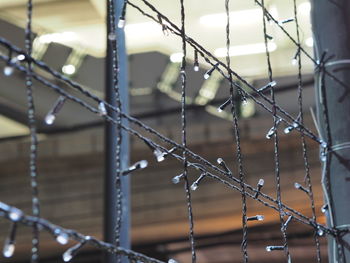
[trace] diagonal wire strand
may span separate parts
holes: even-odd
[[[201,162],[210,169],[223,175],[235,183],[240,184],[240,180],[230,175],[229,178],[227,173],[211,163],[201,156],[196,154],[189,149],[182,146],[182,145],[175,142],[149,127],[138,120],[121,112],[122,116],[123,116],[136,125],[141,128],[145,131],[150,133],[158,137],[163,142],[175,147],[179,149],[185,150],[188,155],[195,160]],[[44,85],[54,90],[60,94],[75,102],[83,107],[96,114],[101,113],[93,107],[88,104],[80,99],[72,95],[68,94],[65,90],[58,86],[49,82],[37,74],[33,73],[33,77],[38,81]],[[297,220],[300,216],[300,222],[313,226],[317,226],[322,228],[328,233],[333,234],[332,229],[327,228],[311,220],[307,217],[299,212],[288,206],[282,203],[283,208],[289,211],[295,215]],[[277,204],[277,200],[267,195],[260,191],[258,195],[269,201]],[[117,110],[116,108],[104,101],[92,95],[90,98],[94,99],[98,102],[104,102],[108,108],[111,109]],[[27,72],[27,69],[23,66],[10,62],[10,65],[23,72]],[[257,192],[255,188],[248,184],[244,183],[246,189]],[[132,129],[129,129],[124,126],[121,127],[134,135],[138,134]],[[0,55],[0,58],[5,61],[9,61],[7,56]],[[116,124],[116,120],[108,116],[107,120],[112,122]],[[237,191],[242,192],[238,188],[232,187]],[[247,195],[251,197],[251,193],[247,192]],[[260,198],[253,198],[261,202]],[[137,136],[138,138],[142,139],[142,137]],[[79,87],[83,89],[80,85]]]

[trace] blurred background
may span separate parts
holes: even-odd
[[[39,140],[39,195],[42,201],[42,216],[61,226],[102,238],[104,161],[104,123],[101,118],[70,102],[66,102],[53,125],[47,125],[43,119],[59,96],[39,83],[35,83],[35,101]],[[92,93],[103,98],[105,82],[106,20],[106,3],[102,0],[34,0],[33,27],[35,34],[33,56],[81,84]],[[159,26],[128,6],[125,30],[128,57],[130,108],[131,114],[175,141],[181,142],[180,118],[181,104],[179,76],[181,56],[181,39],[164,33]],[[131,138],[131,161],[149,160],[149,167],[131,176],[131,229],[132,245],[135,250],[162,260],[173,258],[181,262],[190,262],[186,198],[182,184],[172,185],[171,178],[181,173],[181,164],[171,160],[156,164],[150,151],[142,142]],[[214,163],[218,157],[223,158],[233,171],[237,171],[233,133],[230,113],[225,111],[219,113],[217,109],[229,96],[228,83],[216,72],[207,81],[202,76],[211,66],[200,60],[200,72],[193,71],[193,50],[188,49],[188,147]],[[30,193],[28,169],[29,143],[27,124],[24,75],[15,71],[12,76],[0,75],[0,200],[30,213]],[[214,181],[205,179],[193,194],[194,214],[198,253],[198,262],[241,262],[241,195]],[[232,68],[256,88],[268,84],[261,9],[251,0],[230,1],[231,21]],[[263,191],[275,197],[273,142],[264,137],[273,124],[271,115],[250,100],[246,104],[238,99],[244,166],[248,184],[255,186],[261,177],[266,181]],[[298,114],[297,85],[297,68],[294,58],[297,50],[295,46],[276,25],[267,23],[267,31],[272,38],[269,42],[274,78],[276,82],[276,100],[279,105],[296,118]],[[186,33],[219,58],[225,60],[225,26],[224,1],[186,0]],[[294,182],[303,183],[305,175],[300,135],[295,131],[285,136],[282,125],[280,141],[282,188],[282,202],[311,217],[311,206],[307,195],[294,188]],[[251,262],[284,262],[283,252],[266,252],[265,246],[282,244],[278,213],[248,199],[248,216],[265,215],[265,221],[248,222],[248,252]],[[0,35],[23,49],[26,15],[26,0],[0,0]],[[316,255],[312,229],[292,221],[288,230],[289,241],[293,262],[314,262]],[[304,91],[304,110],[306,126],[317,133],[309,110],[314,107],[313,65],[309,59],[302,55]],[[320,209],[323,203],[318,145],[308,140],[308,146],[318,221],[324,223],[325,219]],[[298,16],[300,21],[302,46],[311,54],[313,45],[310,21],[310,2],[298,0]],[[2,262],[29,262],[31,230],[19,227],[15,256],[11,260],[0,257]],[[41,246],[42,262],[61,262],[61,256],[67,247],[57,245],[52,237],[43,234]],[[293,17],[293,1],[266,0],[267,9],[278,21]],[[179,1],[149,0],[164,14],[179,26],[180,20]],[[101,253],[87,246],[72,262],[101,262]],[[9,227],[8,222],[0,219],[0,241],[5,240]],[[296,35],[294,21],[283,25],[292,36]],[[327,255],[325,239],[321,238],[322,256],[325,260]],[[37,71],[50,81],[63,86],[45,73]],[[189,176],[192,182],[199,175],[192,171]],[[136,4],[145,9],[140,0],[132,0]],[[68,87],[62,86],[75,95]]]

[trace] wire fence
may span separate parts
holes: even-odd
[[[116,31],[116,27],[124,27],[127,8],[133,8],[143,15],[161,25],[162,29],[177,36],[182,40],[181,83],[181,124],[182,138],[181,143],[177,143],[135,118],[122,111],[119,92],[118,73],[119,69],[117,36],[112,33],[107,37],[112,46],[113,62],[113,85],[117,100],[116,108],[71,79],[32,57],[32,1],[28,0],[27,9],[27,24],[25,32],[25,50],[20,49],[0,36],[0,45],[8,49],[8,55],[1,54],[0,59],[7,63],[6,67],[23,72],[26,76],[25,84],[27,92],[29,125],[31,142],[30,149],[30,173],[32,193],[32,215],[26,215],[20,210],[7,204],[0,202],[0,215],[12,222],[10,237],[6,240],[3,252],[6,257],[11,257],[14,251],[16,227],[20,223],[33,229],[31,263],[39,262],[39,231],[46,231],[52,234],[60,244],[67,244],[70,239],[77,241],[76,245],[66,251],[62,257],[65,262],[70,261],[78,252],[81,247],[88,244],[110,253],[127,256],[131,262],[162,262],[157,260],[124,248],[120,247],[120,238],[122,206],[121,177],[126,176],[132,171],[144,168],[148,163],[141,161],[131,166],[126,170],[122,170],[120,156],[123,130],[143,142],[151,150],[158,162],[171,158],[179,161],[183,168],[183,172],[172,179],[174,183],[184,183],[188,210],[189,238],[191,248],[192,262],[196,262],[195,221],[193,217],[191,191],[196,190],[203,178],[210,178],[241,194],[242,212],[242,252],[243,262],[248,262],[249,258],[248,247],[249,243],[247,221],[263,220],[263,215],[247,217],[247,199],[253,199],[265,206],[278,212],[283,243],[278,246],[266,246],[267,251],[281,250],[285,252],[285,260],[291,263],[293,255],[289,252],[287,229],[290,221],[297,221],[313,228],[317,262],[321,262],[321,256],[319,236],[328,235],[338,237],[343,233],[317,222],[314,197],[310,174],[310,169],[306,137],[320,144],[321,150],[321,160],[327,164],[327,155],[330,145],[329,138],[321,138],[304,125],[303,106],[302,54],[313,62],[318,69],[345,88],[347,86],[323,67],[326,58],[316,60],[304,49],[301,43],[296,0],[293,0],[293,18],[278,22],[265,6],[264,0],[254,2],[261,8],[263,15],[262,31],[266,52],[266,64],[269,83],[262,87],[255,87],[231,68],[230,51],[231,42],[230,35],[230,15],[229,0],[225,0],[226,26],[226,45],[227,53],[225,62],[220,60],[186,33],[186,17],[185,0],[180,0],[181,26],[176,25],[147,0],[139,0],[143,3],[142,7],[133,0],[125,0],[120,18],[115,15],[115,0],[109,0],[110,33]],[[117,178],[116,183],[117,193],[117,216],[116,239],[113,245],[54,224],[40,217],[40,209],[37,164],[37,136],[35,116],[35,104],[32,91],[34,79],[60,96],[47,116],[46,121],[53,122],[66,100],[70,100],[118,127],[117,146],[116,150]],[[186,95],[187,79],[186,70],[188,66],[186,58],[188,46],[195,51],[195,60],[194,67],[198,66],[198,56],[212,67],[205,73],[205,78],[209,78],[213,71],[217,71],[229,83],[228,100],[218,108],[222,110],[229,106],[232,117],[232,132],[236,149],[231,149],[238,166],[238,172],[231,171],[223,159],[218,157],[216,165],[187,148],[187,124]],[[247,183],[241,143],[239,120],[237,114],[235,92],[244,100],[249,98],[271,115],[271,129],[267,131],[266,138],[274,141],[275,183],[276,198],[263,193],[264,180],[260,179],[255,186]],[[274,23],[295,45],[297,52],[295,57],[298,68],[298,117],[294,117],[277,104],[275,97],[276,82],[274,78],[268,44],[270,37],[267,32],[267,21]],[[281,123],[285,123],[287,127],[284,132],[297,131],[300,135],[304,163],[305,185],[296,183],[295,187],[308,195],[313,216],[309,217],[282,202],[281,191],[279,128]],[[71,88],[67,90],[39,75],[33,68],[34,66],[46,72],[54,78],[63,82]],[[296,39],[291,36],[283,26],[287,23],[295,23]],[[191,183],[188,174],[189,170],[198,172],[198,178]],[[135,128],[122,124],[123,119],[128,120]],[[79,93],[79,97],[71,94],[73,90]],[[156,136],[158,143],[150,138]],[[328,109],[323,109],[326,116]],[[115,119],[111,114],[116,112]]]

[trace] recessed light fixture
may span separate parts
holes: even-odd
[[[162,26],[155,22],[145,22],[143,23],[127,24],[125,27],[125,32],[127,37],[138,37],[141,35],[147,35],[162,34]]]
[[[38,40],[42,43],[48,44],[54,42],[58,43],[62,43],[71,42],[77,40],[77,34],[73,32],[63,32],[59,33],[54,33],[41,35]]]
[[[256,44],[252,44],[242,45],[232,46],[229,48],[229,52],[230,56],[239,56],[255,54],[263,53],[266,51],[265,44],[266,43],[254,43]],[[226,57],[227,55],[227,48],[219,48],[214,51],[214,54],[218,57]],[[268,44],[268,49],[271,53],[277,49],[277,45],[275,43],[271,42],[269,43]]]
[[[311,3],[307,1],[308,2],[305,2],[301,3],[298,7],[298,12],[303,15],[309,15],[311,11]]]
[[[174,63],[179,63],[181,62],[183,57],[183,53],[179,52],[181,53],[173,53],[170,57],[170,61]]]
[[[309,47],[313,47],[314,42],[312,37],[310,37],[305,40],[305,44]]]
[[[62,72],[68,75],[73,75],[76,71],[76,67],[74,65],[68,64],[69,65],[64,65],[62,68]]]
[[[234,25],[237,24],[241,25],[242,24],[251,24],[261,20],[262,15],[262,11],[259,7],[254,9],[250,9],[230,12],[230,23]],[[216,14],[211,14],[200,17],[200,23],[203,25],[210,27],[218,27],[225,26],[227,22],[227,18],[225,13],[218,13]]]

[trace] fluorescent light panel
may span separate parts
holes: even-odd
[[[181,62],[183,57],[183,53],[173,53],[172,55],[171,53],[170,60],[171,62],[175,63],[179,63]]]
[[[256,44],[252,44],[242,45],[232,46],[229,48],[229,52],[230,56],[239,56],[255,54],[263,53],[266,51],[265,44],[266,43],[254,43]],[[225,48],[219,48],[214,51],[214,54],[218,57],[226,57],[227,55],[227,49]],[[275,43],[271,42],[269,43],[268,44],[268,49],[271,53],[277,49],[277,45]]]
[[[249,24],[251,24],[261,20],[262,15],[262,11],[259,7],[254,9],[250,9],[230,12],[230,23],[234,25]],[[218,14],[213,14],[207,15],[200,17],[200,23],[203,25],[210,27],[218,27],[225,26],[227,22],[227,18],[225,13],[216,13]]]
[[[127,24],[125,27],[125,32],[128,38],[129,37],[138,37],[141,35],[149,35],[160,34],[162,33],[162,29],[160,25],[158,23],[154,22],[147,22],[143,23]]]
[[[311,3],[307,1],[308,2],[304,2],[300,4],[299,4],[298,8],[298,12],[303,15],[309,15],[311,11]]]
[[[305,40],[305,44],[309,47],[313,47],[314,43],[313,39],[314,38],[310,37]]]
[[[52,42],[61,43],[65,43],[69,42],[76,41],[78,38],[77,34],[73,32],[63,32],[59,33],[54,33],[41,35],[38,40],[42,43],[44,43],[48,44]]]

